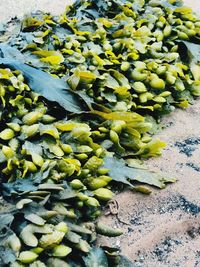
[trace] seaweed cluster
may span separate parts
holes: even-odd
[[[176,180],[163,174],[152,172],[138,165],[136,160],[160,155],[165,143],[152,137],[160,116],[171,111],[176,107],[187,108],[194,98],[200,95],[200,19],[189,8],[182,6],[181,1],[136,0],[132,1],[115,0],[77,1],[60,16],[55,16],[39,12],[26,17],[16,24],[19,31],[11,36],[6,43],[0,43],[0,116],[1,123],[0,130],[0,183],[2,202],[8,209],[0,214],[0,265],[13,267],[76,266],[92,267],[97,266],[132,266],[130,262],[121,256],[116,248],[95,248],[97,234],[116,236],[123,234],[120,229],[114,229],[97,222],[103,207],[114,195],[117,183],[124,184],[139,192],[150,193],[150,189],[147,185],[163,188],[169,183]],[[5,28],[4,35],[9,36]]]

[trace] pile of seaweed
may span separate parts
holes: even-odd
[[[138,164],[138,160],[160,155],[165,143],[152,137],[158,127],[157,123],[162,115],[173,111],[175,107],[186,108],[200,93],[200,19],[188,8],[183,6],[181,1],[134,0],[130,1],[120,0],[77,1],[59,16],[38,12],[25,17],[22,21],[15,19],[8,24],[1,27],[0,60],[0,169],[0,190],[2,211],[0,215],[0,265],[14,267],[99,266],[132,266],[131,262],[122,256],[117,248],[94,246],[98,235],[117,236],[122,234],[122,230],[111,228],[98,222],[97,218],[101,215],[104,206],[113,196],[119,185],[123,185],[143,193],[149,194],[152,186],[163,189],[167,184],[176,180],[161,173],[155,173]]]

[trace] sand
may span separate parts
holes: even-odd
[[[164,128],[157,136],[157,137],[169,143],[163,153],[162,157],[151,159],[146,162],[150,168],[159,171],[163,171],[178,179],[177,183],[169,185],[166,189],[162,190],[152,189],[152,194],[148,196],[131,191],[127,191],[119,194],[115,198],[119,206],[118,214],[102,216],[101,220],[106,223],[115,227],[120,227],[124,229],[124,234],[122,237],[109,239],[100,237],[99,244],[105,244],[117,246],[122,250],[120,251],[131,259],[134,267],[200,267],[200,199],[199,195],[200,183],[200,99],[194,102],[187,110],[177,110],[162,120],[162,124]],[[0,20],[2,21],[16,15],[20,16],[27,12],[39,10],[54,12],[54,14],[62,12],[66,4],[73,1],[55,0],[20,0],[16,1],[12,0],[0,0]],[[185,0],[186,4],[193,7],[197,13],[200,13],[200,0]]]

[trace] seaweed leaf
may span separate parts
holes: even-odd
[[[167,182],[168,183],[174,182],[177,180],[174,178],[168,177],[165,175],[161,173],[151,171],[144,169],[134,168],[127,166],[126,162],[122,159],[118,159],[114,157],[106,157],[104,160],[104,167],[108,169],[109,169],[109,173],[113,180],[119,182],[123,183],[130,186],[134,188],[130,181],[143,183],[154,186],[160,188],[165,188]]]
[[[120,267],[134,267],[133,263],[126,257],[121,255],[120,256],[119,255],[120,259],[117,266]]]
[[[200,45],[186,41],[180,41],[182,42],[178,42],[180,54],[182,55],[182,60],[187,62],[190,64],[190,68],[195,80],[197,81],[200,80]]]
[[[10,267],[10,263],[12,263],[16,260],[16,256],[13,250],[9,248],[4,246],[0,246],[0,266],[8,266],[8,263]]]
[[[0,65],[6,66],[12,69],[20,70],[26,79],[28,84],[31,89],[39,94],[48,100],[52,102],[56,102],[68,112],[77,113],[81,113],[84,111],[83,104],[80,99],[74,92],[70,90],[67,84],[63,79],[55,78],[49,74],[37,69],[30,66],[14,60],[2,58],[0,60]]]
[[[56,65],[61,63],[65,60],[64,59],[61,53],[57,51],[40,50],[39,51],[35,51],[32,53],[40,57],[40,60],[44,62],[49,63],[53,65]]]
[[[10,228],[10,226],[14,219],[14,216],[10,213],[6,213],[2,214],[0,213],[0,253],[0,266],[4,266],[7,264],[14,262],[16,258],[16,256],[14,252],[11,248],[8,247],[6,243],[8,239],[13,233],[13,232]]]
[[[2,184],[3,196],[8,197],[9,197],[14,194],[16,195],[25,193],[23,192],[36,191],[38,187],[39,186],[35,185],[39,183],[34,180],[29,178],[30,179],[19,179],[14,182],[10,183],[4,183]]]
[[[182,59],[185,60],[187,60],[189,63],[194,62],[199,62],[200,60],[200,45],[198,44],[193,43],[186,41],[180,41],[178,42],[180,53],[181,56],[182,54]]]
[[[89,252],[88,256],[84,257],[83,258],[84,262],[86,267],[100,267],[98,266],[104,267],[108,267],[108,264],[106,256],[104,252],[101,248],[94,248]]]
[[[114,112],[106,113],[99,111],[95,110],[90,113],[95,114],[107,120],[124,120],[126,122],[140,122],[144,121],[144,117],[136,113],[132,112]]]

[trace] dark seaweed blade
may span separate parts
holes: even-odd
[[[40,70],[32,67],[28,65],[15,60],[4,58],[0,58],[0,65],[8,67],[15,70],[20,70],[26,79],[28,84],[31,89],[42,96],[48,100],[52,102],[56,102],[68,112],[77,113],[81,113],[86,110],[81,102],[79,97],[73,92],[69,88],[67,84],[64,80],[57,78],[52,77],[51,75]]]
[[[3,213],[5,214],[0,213],[0,253],[0,266],[8,266],[8,264],[13,262],[16,260],[16,256],[13,250],[6,245],[7,240],[13,233],[13,232],[10,228],[10,226],[14,219],[14,217],[12,214],[8,213]]]
[[[108,264],[106,256],[104,252],[101,248],[93,248],[86,257],[83,257],[84,263],[85,263],[85,267],[100,267],[98,266],[104,267],[108,267]]]
[[[181,41],[179,42],[178,43],[179,49],[179,53],[181,57],[181,59],[185,62],[189,63],[193,62],[197,62],[200,61],[200,45],[198,44],[193,43],[186,41]]]
[[[193,75],[194,79],[194,80],[199,81],[200,79],[200,45],[186,41],[181,41],[179,42],[178,43],[179,49],[179,53],[182,60],[184,62],[190,65],[190,69]]]
[[[12,59],[19,60],[21,62],[25,62],[25,59],[23,54],[16,48],[11,46],[6,43],[0,43],[0,57],[9,59],[7,58],[14,60]]]
[[[144,169],[135,168],[127,166],[126,162],[122,159],[118,159],[114,157],[106,157],[104,160],[104,167],[108,169],[109,169],[109,173],[113,180],[119,182],[123,183],[132,187],[134,187],[130,182],[130,181],[143,183],[154,186],[160,188],[164,188],[166,185],[166,183],[174,182],[177,180],[174,178],[168,177],[164,174],[151,171]]]
[[[36,182],[32,179],[19,179],[14,182],[10,183],[2,183],[1,187],[1,191],[3,191],[3,196],[5,197],[9,197],[14,194],[17,195],[23,193],[23,192],[36,191],[38,187],[38,183]]]
[[[0,266],[10,266],[10,262],[11,263],[15,262],[16,258],[16,256],[13,250],[8,247],[4,246],[1,246],[0,244]]]
[[[120,255],[120,257],[119,255],[120,259],[117,266],[120,267],[134,267],[135,266],[136,267],[136,265],[133,264],[127,257]]]

